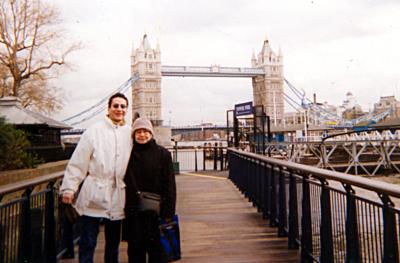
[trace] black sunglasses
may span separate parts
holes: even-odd
[[[112,107],[116,109],[120,107],[122,109],[124,109],[128,107],[124,104],[113,104]]]
[[[126,105],[124,104],[118,104],[116,103],[112,105],[114,109],[118,109],[119,106],[121,109],[125,109],[126,107]]]

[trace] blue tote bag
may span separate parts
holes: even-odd
[[[180,236],[178,216],[176,214],[171,221],[166,221],[161,219],[159,227],[160,231],[160,240],[162,248],[165,258],[167,258],[169,262],[181,259]]]

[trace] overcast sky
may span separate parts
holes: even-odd
[[[342,103],[347,92],[351,91],[365,110],[370,109],[380,96],[394,95],[400,100],[400,1],[394,0],[315,0],[311,1],[297,0],[212,0],[193,1],[181,0],[67,0],[53,0],[54,5],[59,8],[69,38],[81,41],[85,48],[70,56],[69,61],[75,65],[73,70],[63,74],[56,84],[65,90],[67,103],[63,111],[54,116],[60,120],[84,110],[108,95],[130,77],[130,57],[133,43],[137,48],[145,32],[154,48],[159,41],[161,49],[162,65],[208,66],[215,64],[226,66],[251,67],[251,52],[259,53],[264,39],[268,36],[273,50],[277,51],[281,48],[284,58],[284,75],[296,88],[304,90],[309,98],[316,92],[318,101],[338,105]],[[234,104],[252,100],[251,79],[225,78],[192,78],[162,77],[162,113],[165,124],[180,125],[190,125],[205,122],[224,124],[227,109],[232,109]]]

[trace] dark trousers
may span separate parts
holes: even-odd
[[[97,238],[99,231],[100,222],[103,221],[104,223],[105,235],[105,246],[104,263],[118,263],[118,259],[119,247],[121,235],[121,220],[112,221],[107,219],[86,216],[81,217],[82,228],[79,246],[79,263],[93,263],[94,252],[97,242]]]
[[[158,263],[167,262],[161,252],[160,235],[158,225],[158,217],[155,213],[149,212],[142,212],[136,215],[128,217],[125,222],[126,226],[125,230],[128,243],[128,253],[129,263],[145,263],[147,258],[149,263]]]

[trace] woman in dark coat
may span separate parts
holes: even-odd
[[[123,239],[128,241],[128,254],[129,262],[146,262],[146,254],[148,258],[148,262],[167,262],[161,251],[160,236],[158,225],[159,225],[159,218],[167,220],[173,217],[175,213],[176,197],[176,187],[172,161],[170,152],[163,147],[158,145],[153,138],[153,128],[151,123],[148,119],[142,118],[137,118],[133,124],[132,129],[134,144],[125,177],[126,189],[126,203],[125,208],[126,218],[124,224],[123,235]],[[161,196],[160,215],[153,211],[138,211],[138,191],[155,193]]]

